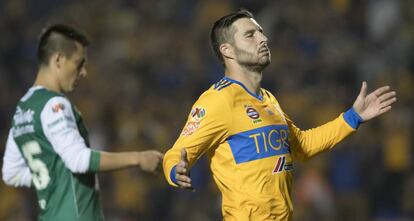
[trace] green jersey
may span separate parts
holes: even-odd
[[[62,221],[85,221],[104,220],[99,198],[97,177],[96,173],[99,168],[100,154],[96,151],[90,150],[87,131],[80,114],[62,94],[51,92],[40,86],[30,88],[18,103],[6,146],[3,168],[3,179],[7,184],[15,186],[33,186],[36,191],[40,210],[39,215],[39,220]]]

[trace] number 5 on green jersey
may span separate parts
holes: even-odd
[[[27,162],[32,171],[32,177],[33,183],[35,187],[37,190],[41,190],[45,189],[48,185],[50,181],[49,171],[48,170],[44,162],[43,162],[39,159],[37,159],[33,158],[33,155],[39,154],[42,152],[39,144],[35,141],[29,141],[22,146],[22,150],[23,154],[27,160]]]

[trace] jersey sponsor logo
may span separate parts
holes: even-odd
[[[262,122],[262,119],[260,117],[259,112],[250,105],[245,105],[246,111],[247,116],[252,119],[252,121],[254,124]]]
[[[33,116],[35,112],[33,110],[29,109],[28,109],[25,111],[24,111],[19,107],[18,106],[15,115],[13,116],[14,124],[15,125],[19,125],[31,123],[33,122]]]
[[[60,111],[65,109],[65,106],[63,104],[59,103],[55,105],[52,107],[52,109],[53,113],[57,113],[60,112]]]
[[[287,162],[288,160],[286,156],[282,156],[280,157],[279,157],[275,167],[273,171],[273,175],[275,173],[279,173],[283,171],[288,171],[293,169],[293,165],[292,162]]]
[[[47,128],[49,129],[54,127],[60,123],[64,121],[65,118],[63,117],[59,117],[59,118],[50,123],[47,124]]]
[[[289,131],[287,125],[270,125],[268,126],[262,127],[247,131],[243,132],[230,136],[227,140],[229,144],[233,154],[234,159],[237,164],[256,160],[284,154],[290,153],[290,148],[288,138]]]
[[[35,132],[34,125],[26,125],[22,126],[15,126],[13,129],[13,137],[16,138],[22,135],[30,133],[34,133]]]
[[[253,119],[257,119],[259,118],[259,114],[254,108],[250,107],[249,106],[246,110],[247,115],[251,118]]]
[[[193,134],[200,126],[200,121],[189,121],[183,130],[181,134],[181,136],[189,136]]]
[[[181,136],[189,136],[193,134],[200,126],[201,122],[201,119],[205,116],[206,112],[204,108],[202,107],[196,107],[192,109],[190,113],[190,117],[191,117],[184,128],[181,134]]]
[[[31,109],[23,110],[19,107],[18,106],[16,112],[13,118],[14,124],[13,133],[13,137],[15,138],[25,134],[32,133],[34,133],[34,127],[33,123],[34,121],[34,117],[33,117],[35,112]]]

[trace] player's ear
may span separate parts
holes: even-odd
[[[57,52],[53,54],[52,55],[50,59],[50,65],[55,68],[60,69],[65,59],[63,58],[65,58],[62,53]]]
[[[231,44],[227,43],[224,43],[220,45],[219,49],[221,53],[224,56],[222,57],[233,59],[235,57],[234,54],[234,50]]]

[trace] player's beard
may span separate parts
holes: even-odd
[[[261,53],[254,52],[256,53],[252,53],[240,48],[236,47],[235,46],[235,50],[238,63],[242,66],[243,66],[249,70],[257,72],[262,72],[266,66],[267,67],[270,64],[271,60],[271,56],[270,51],[267,52],[267,56]]]

